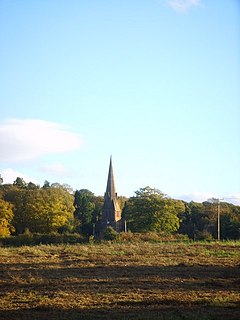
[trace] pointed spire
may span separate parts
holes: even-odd
[[[102,211],[102,224],[103,228],[105,228],[110,224],[115,230],[120,231],[121,227],[121,211],[118,203],[114,179],[112,161],[112,157],[111,155],[110,160],[108,176],[106,191],[104,197],[104,203]]]
[[[114,178],[113,172],[112,159],[112,155],[110,158],[109,170],[107,184],[106,192],[109,196],[112,201],[116,196],[116,192]]]

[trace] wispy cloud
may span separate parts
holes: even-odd
[[[22,120],[18,119],[10,119],[0,123],[0,161],[9,162],[14,162],[30,160],[49,154],[69,152],[70,151],[78,149],[83,144],[78,134],[72,132],[62,125],[57,123],[33,119],[26,119]]]
[[[183,13],[188,11],[191,7],[195,7],[200,6],[200,1],[202,0],[168,0],[167,2],[170,7],[174,10],[180,13]]]
[[[23,178],[22,179],[26,182],[32,182],[36,184],[38,184],[38,180],[37,182],[36,180],[31,178],[25,174],[16,170],[15,170],[11,168],[7,168],[1,172],[1,175],[3,179],[3,183],[6,184],[10,183],[11,184],[15,181],[17,177]]]

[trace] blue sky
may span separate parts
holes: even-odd
[[[148,185],[159,189],[173,197],[201,201],[210,197],[240,197],[240,3],[236,0],[95,0],[23,0],[1,0],[0,5],[0,160],[0,171],[6,183],[19,176],[42,185],[44,181],[68,183],[75,189],[87,188],[97,195],[103,195],[106,187],[109,159],[112,154],[118,195],[132,196],[137,189]]]

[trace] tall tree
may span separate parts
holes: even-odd
[[[206,233],[210,224],[208,215],[205,211],[204,205],[201,203],[199,203],[191,201],[190,203],[185,203],[185,211],[179,216],[181,221],[180,227],[179,232],[180,230],[180,233],[186,234],[192,239],[200,239],[204,238],[204,233]]]
[[[152,231],[169,233],[176,232],[179,227],[179,221],[178,214],[180,210],[184,211],[184,204],[180,201],[173,200],[166,197],[166,195],[157,189],[153,189],[149,187],[144,187],[135,192],[136,196],[130,198],[126,205],[124,209],[124,213],[128,222],[128,226],[131,231],[136,232],[143,232]]]
[[[102,214],[102,210],[104,203],[104,197],[102,196],[94,196],[93,201],[95,206],[93,216],[93,221],[94,223],[98,222],[101,218]]]
[[[75,194],[74,195],[74,205],[75,209],[74,216],[79,222],[79,231],[85,235],[86,236],[87,236],[91,235],[93,231],[94,215],[95,207],[94,198],[94,194],[90,191],[86,189],[82,189],[80,190],[76,190]]]

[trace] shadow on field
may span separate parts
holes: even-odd
[[[237,302],[217,304],[211,303],[211,299],[203,300],[191,300],[192,291],[199,295],[206,291],[209,295],[220,292],[226,295],[230,292],[238,293],[240,282],[240,267],[235,267],[215,265],[189,265],[181,264],[173,266],[110,266],[102,265],[85,267],[62,263],[6,264],[0,264],[0,299],[10,296],[12,309],[0,310],[0,319],[31,320],[46,319],[67,320],[85,319],[206,319],[216,320],[220,318],[229,320],[240,319],[240,307]],[[81,299],[86,295],[91,297],[88,307],[70,303],[68,299],[61,309],[57,301],[60,292],[68,294],[73,299]],[[105,303],[102,299],[107,296],[110,300]],[[30,294],[38,292],[33,300]],[[43,306],[41,299],[48,301]],[[19,292],[17,297],[15,292]],[[120,295],[124,298],[119,299]],[[185,295],[191,298],[186,298]]]
[[[50,263],[42,263],[36,264],[18,263],[16,264],[0,263],[0,280],[11,275],[12,279],[15,275],[23,277],[27,277],[30,272],[32,276],[38,276],[47,279],[52,279],[77,278],[85,279],[88,281],[94,278],[100,280],[122,278],[133,278],[133,279],[158,277],[162,279],[172,279],[181,278],[182,280],[197,279],[199,280],[204,279],[212,279],[216,278],[229,279],[234,279],[234,281],[240,278],[240,266],[204,265],[192,265],[180,264],[172,266],[148,266],[144,265],[132,266],[106,266],[106,265],[86,267],[80,266],[79,267],[57,263]]]
[[[28,308],[17,310],[0,311],[0,319],[3,320],[54,320],[77,320],[81,319],[92,320],[99,319],[120,320],[124,319],[126,320],[130,319],[141,320],[153,319],[166,320],[191,320],[217,320],[222,319],[235,320],[239,320],[239,312],[235,309],[222,310],[224,309],[205,306],[200,307],[192,305],[191,307],[182,305],[177,307],[177,303],[170,302],[166,305],[151,306],[147,306],[143,303],[141,306],[137,306],[136,310],[133,309],[114,307],[103,309],[103,308],[83,310],[75,308],[70,310],[54,308],[43,308],[39,307],[28,309]]]
[[[189,290],[206,290],[206,288],[213,290],[225,290],[238,291],[240,283],[240,267],[212,266],[204,266],[198,265],[190,266],[182,264],[174,266],[105,266],[83,267],[66,267],[58,264],[54,268],[52,263],[30,265],[20,263],[15,265],[11,264],[0,264],[0,280],[5,280],[0,282],[0,292],[10,292],[20,288],[44,290],[50,292],[55,292],[56,289],[67,291],[78,290],[82,292],[95,292],[108,293],[111,291],[115,292],[130,291],[134,289],[147,290],[166,289]]]

